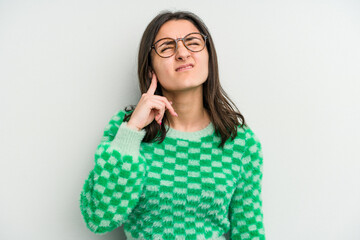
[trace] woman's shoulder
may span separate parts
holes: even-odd
[[[124,121],[125,116],[131,113],[134,110],[124,109],[119,109],[113,113],[111,118],[109,122],[110,123],[114,123],[119,124]]]
[[[260,140],[254,130],[249,125],[245,125],[245,123],[243,126],[239,125],[237,127],[237,135],[235,139],[235,142],[237,142],[241,145],[246,146],[244,145],[250,146],[256,144],[261,145]]]
[[[125,116],[130,113],[132,112],[124,109],[118,109],[111,115],[110,119],[106,125],[104,129],[104,135],[115,136],[120,126],[124,121]]]
[[[234,144],[233,149],[239,154],[235,155],[238,156],[241,160],[242,164],[248,164],[248,163],[252,158],[254,161],[258,161],[258,159],[262,159],[262,146],[260,142],[260,140],[254,130],[249,125],[245,125],[243,126],[238,126],[237,135],[234,141]],[[249,153],[251,157],[245,159],[244,156],[247,156]],[[255,163],[259,165],[260,162]]]

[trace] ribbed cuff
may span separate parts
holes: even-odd
[[[141,142],[144,137],[146,133],[146,131],[142,129],[138,131],[127,127],[127,122],[123,122],[120,126],[116,135],[111,144],[112,149],[116,149],[123,155],[137,155],[139,154],[140,146]]]

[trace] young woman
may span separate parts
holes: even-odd
[[[80,206],[85,222],[90,230],[98,234],[108,232],[124,224],[127,239],[226,239],[223,235],[229,231],[231,239],[265,239],[261,194],[262,166],[262,154],[261,145],[255,134],[247,125],[244,118],[220,86],[216,53],[213,41],[204,23],[195,14],[188,12],[163,12],[154,18],[145,30],[140,45],[138,60],[138,74],[142,95],[137,105],[117,112],[106,127],[103,136],[95,154],[95,166],[85,183],[81,193]]]

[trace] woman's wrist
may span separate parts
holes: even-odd
[[[134,130],[140,131],[142,129],[140,128],[135,125],[130,121],[126,124],[128,125],[126,126]]]
[[[123,122],[119,127],[118,131],[117,131],[116,135],[111,143],[110,147],[126,155],[131,155],[138,154],[140,145],[146,133],[144,129],[139,131],[128,126],[128,122]]]

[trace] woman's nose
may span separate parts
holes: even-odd
[[[190,51],[187,49],[182,41],[179,41],[178,44],[176,52],[176,59],[181,60],[183,60],[187,58],[191,55]]]

